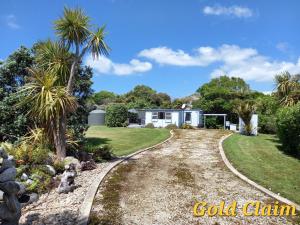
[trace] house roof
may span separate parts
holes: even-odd
[[[140,111],[201,111],[201,112],[204,110],[198,109],[140,109]]]

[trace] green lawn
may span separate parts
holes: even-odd
[[[276,193],[279,193],[283,196],[297,203],[300,203],[300,178],[299,174],[300,170],[300,160],[289,156],[280,151],[280,144],[277,138],[273,135],[260,134],[259,136],[246,136],[235,134],[225,140],[223,144],[224,150],[229,160],[234,166],[239,171],[246,176],[256,182]]]
[[[166,139],[170,136],[170,131],[166,129],[160,129],[138,128],[111,128],[104,126],[91,126],[88,130],[86,135],[88,142],[88,148],[93,148],[100,145],[107,144],[111,145],[113,149],[113,153],[118,156],[127,155],[136,151],[156,144]]]

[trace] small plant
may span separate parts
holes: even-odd
[[[65,169],[65,166],[63,161],[56,160],[55,162],[54,160],[53,166],[55,170],[58,174],[63,173]]]
[[[178,126],[175,124],[170,124],[168,125],[164,128],[172,130],[177,129],[178,129]]]
[[[93,158],[95,162],[102,162],[103,160],[108,161],[106,160],[111,160],[115,158],[115,156],[112,151],[112,147],[109,145],[104,145],[102,146],[101,146],[97,148],[92,151],[93,154]]]
[[[149,123],[145,125],[145,128],[155,128],[155,127],[153,123]]]
[[[43,193],[53,188],[53,181],[52,177],[48,172],[46,168],[42,166],[37,166],[39,167],[32,168],[30,171],[30,178],[34,181],[29,185],[27,186],[27,190],[30,192]]]
[[[194,127],[192,125],[184,123],[183,125],[182,123],[181,129],[194,129]]]

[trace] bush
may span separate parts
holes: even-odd
[[[294,106],[288,107],[287,107],[280,109],[276,115],[277,134],[282,144],[282,149],[287,153],[300,156],[300,103],[299,103]]]
[[[276,117],[273,115],[259,115],[259,131],[260,133],[271,134],[275,134],[276,132]]]
[[[106,109],[105,120],[105,124],[109,127],[122,127],[126,121],[128,117],[128,112],[126,106],[123,104],[111,104],[113,105],[109,105]]]
[[[109,145],[104,145],[102,146],[101,146],[97,148],[92,151],[93,155],[93,158],[95,162],[102,162],[103,160],[108,161],[106,160],[111,160],[115,158],[115,156],[112,152],[112,147]]]
[[[205,124],[206,128],[212,129],[216,129],[218,128],[217,124],[218,126],[217,118],[215,117],[207,117],[205,120]]]
[[[58,174],[63,173],[65,169],[65,165],[63,161],[56,160],[55,162],[54,160],[53,166],[55,170]]]
[[[194,129],[194,127],[192,125],[184,123],[183,125],[182,123],[181,129]]]
[[[175,124],[170,124],[165,127],[167,129],[173,130],[174,129],[178,129],[177,125]]]
[[[53,187],[53,180],[51,175],[50,175],[45,167],[36,167],[31,169],[31,173],[30,177],[33,181],[33,183],[27,186],[26,190],[27,190],[30,192],[43,193],[52,189]]]
[[[149,123],[145,125],[145,128],[155,128],[155,127],[153,123]]]

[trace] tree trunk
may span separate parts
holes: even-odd
[[[59,160],[61,160],[65,158],[66,156],[66,116],[64,113],[57,121],[58,123],[56,127],[58,129],[54,129],[53,133],[53,137],[56,150],[56,154]]]

